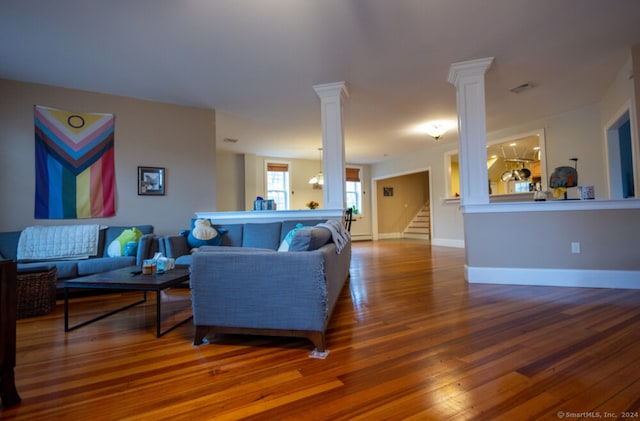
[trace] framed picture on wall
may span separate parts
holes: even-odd
[[[165,168],[157,167],[138,167],[138,195],[165,195]]]
[[[393,196],[393,187],[383,187],[383,196]]]

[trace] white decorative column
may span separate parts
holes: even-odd
[[[344,209],[346,205],[345,180],[345,159],[344,130],[342,120],[342,101],[349,96],[344,82],[336,82],[326,84],[314,85],[313,88],[321,100],[322,137],[323,157],[322,165],[324,178],[323,195],[325,209]]]
[[[488,204],[489,200],[486,142],[486,117],[484,75],[493,61],[493,57],[451,64],[448,77],[448,81],[456,87],[459,140],[459,160],[461,204],[464,211],[464,205],[481,204]]]

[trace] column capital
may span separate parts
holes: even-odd
[[[494,60],[493,56],[487,58],[455,63],[451,64],[448,76],[448,81],[455,86],[462,77],[483,77]]]
[[[336,96],[340,96],[342,99],[350,97],[346,85],[346,84],[343,80],[338,82],[314,85],[312,86],[316,93],[321,99]]]

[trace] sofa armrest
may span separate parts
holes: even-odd
[[[159,251],[159,239],[157,235],[153,234],[145,234],[139,239],[136,257],[136,265],[142,266],[144,260],[153,258],[154,254]]]
[[[190,254],[190,250],[189,246],[187,242],[187,237],[182,235],[170,235],[164,237],[164,249],[165,257],[175,259],[181,256]]]

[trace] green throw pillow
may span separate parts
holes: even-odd
[[[143,235],[141,231],[134,227],[130,229],[126,229],[114,240],[110,244],[107,251],[107,256],[112,257],[123,256],[124,254],[125,247],[128,243],[133,241],[137,243],[141,236]]]

